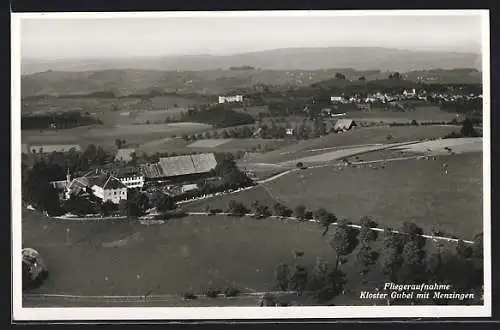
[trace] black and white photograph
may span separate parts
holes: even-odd
[[[457,10],[333,11],[278,11],[87,13],[12,13],[12,160],[13,314],[18,320],[243,319],[422,317],[491,317],[491,283],[489,14],[487,10]]]

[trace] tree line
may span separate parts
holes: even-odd
[[[182,116],[181,121],[202,123],[211,125],[217,128],[221,128],[241,125],[252,124],[256,121],[252,116],[246,113],[238,112],[230,109],[224,106],[217,105],[206,109],[190,109]]]
[[[329,244],[332,250],[332,257],[329,261],[318,257],[315,266],[309,269],[303,262],[304,252],[294,251],[295,263],[283,262],[277,265],[275,272],[276,289],[283,291],[294,290],[299,295],[306,293],[321,303],[329,302],[337,296],[345,292],[349,280],[346,276],[346,267],[348,263],[358,270],[360,285],[367,284],[367,276],[370,272],[378,271],[385,275],[390,282],[401,284],[439,283],[451,285],[453,292],[474,293],[474,297],[465,300],[437,298],[432,296],[425,300],[396,298],[387,298],[387,304],[479,304],[482,298],[483,286],[483,233],[476,234],[471,245],[461,240],[446,247],[440,241],[423,238],[423,229],[411,222],[403,222],[397,233],[390,226],[381,231],[376,231],[371,228],[378,228],[378,224],[371,218],[366,216],[360,219],[358,228],[353,227],[350,221],[338,217],[333,213],[321,208],[314,211],[308,210],[303,205],[299,205],[293,210],[278,202],[271,207],[255,201],[249,206],[231,199],[225,211],[234,216],[242,216],[252,212],[256,218],[264,218],[273,215],[280,217],[289,217],[294,216],[300,221],[315,219],[323,229],[321,236],[326,236],[330,228],[335,225],[329,238]],[[206,206],[205,210],[211,214],[216,214],[224,211]],[[279,298],[269,295],[264,299],[276,302]],[[372,284],[383,287],[384,279]],[[269,306],[275,303],[264,303]]]
[[[36,115],[21,115],[21,129],[27,130],[40,129],[47,129],[51,128],[60,129],[65,129],[96,124],[102,124],[102,122],[98,119],[89,115],[85,115],[78,111],[69,111],[65,112]]]

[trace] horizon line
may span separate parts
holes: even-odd
[[[465,51],[438,49],[426,49],[422,48],[418,49],[414,49],[391,47],[369,46],[327,46],[323,47],[294,47],[272,48],[260,50],[253,50],[226,54],[204,53],[181,53],[146,55],[134,55],[92,56],[79,57],[75,56],[68,56],[57,58],[37,57],[27,56],[23,57],[21,54],[21,60],[51,61],[72,60],[95,60],[118,59],[148,58],[194,56],[219,57],[227,57],[248,54],[254,54],[268,52],[288,50],[325,50],[335,48],[339,49],[358,48],[383,49],[388,50],[403,51],[419,53],[438,53],[461,54],[465,54],[481,56],[481,50],[473,51]]]

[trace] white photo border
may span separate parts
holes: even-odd
[[[12,217],[11,221],[12,237],[12,316],[14,321],[41,321],[150,320],[213,320],[300,319],[353,319],[376,318],[425,318],[444,317],[448,318],[491,317],[492,310],[491,283],[491,224],[490,129],[490,43],[489,10],[355,10],[341,11],[281,11],[157,12],[108,12],[96,13],[92,12],[72,13],[11,13],[11,80],[12,84],[11,133],[11,157]],[[340,306],[318,307],[277,307],[273,308],[251,307],[174,307],[74,308],[22,308],[21,249],[22,245],[21,236],[21,136],[20,101],[21,56],[20,37],[21,21],[27,19],[50,19],[143,18],[194,17],[257,17],[384,16],[388,15],[411,16],[481,15],[482,35],[483,128],[483,189],[484,277],[484,306]]]

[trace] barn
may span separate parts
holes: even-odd
[[[189,180],[196,180],[205,176],[215,168],[217,163],[214,153],[204,153],[202,154],[196,154],[180,156],[160,158],[159,163],[147,164],[141,166],[141,172],[147,181],[157,180],[166,180],[178,182]]]
[[[349,130],[353,127],[357,126],[355,122],[351,119],[340,119],[335,123],[334,127],[334,131],[338,132],[341,131],[345,131]]]

